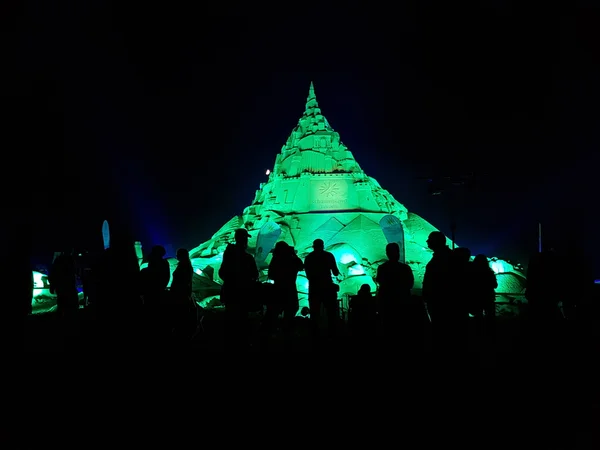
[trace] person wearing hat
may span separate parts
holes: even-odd
[[[223,282],[221,290],[221,301],[225,304],[227,316],[228,329],[226,331],[230,343],[235,345],[242,344],[247,336],[248,303],[251,298],[256,295],[256,291],[258,276],[258,269],[253,256],[247,252],[248,242],[250,235],[246,229],[242,228],[236,230],[234,235],[235,243],[229,244],[223,255],[223,260],[218,273]]]

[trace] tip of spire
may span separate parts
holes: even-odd
[[[313,108],[318,106],[315,93],[314,90],[314,85],[312,81],[311,80],[308,97],[306,102],[305,113],[306,113]]]
[[[313,82],[311,80],[309,90],[309,94],[307,99],[308,101],[312,100],[316,100],[316,96],[315,95]]]

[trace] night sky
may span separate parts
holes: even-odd
[[[20,212],[34,219],[33,254],[42,257],[65,245],[90,246],[99,244],[102,219],[126,223],[146,248],[155,243],[192,247],[206,240],[229,219],[250,204],[259,185],[303,111],[311,80],[322,111],[364,170],[408,208],[449,233],[451,205],[456,217],[458,245],[514,260],[535,249],[538,220],[542,222],[545,235],[558,238],[563,228],[570,237],[583,241],[592,254],[600,251],[599,237],[592,235],[597,207],[600,83],[598,10],[581,8],[568,11],[537,11],[535,15],[521,14],[497,1],[487,8],[426,11],[410,7],[375,12],[308,7],[297,15],[294,7],[230,13],[169,8],[123,10],[102,1],[76,3],[58,8],[45,1],[15,12],[10,43],[15,59],[3,90],[9,99],[13,148],[24,164],[33,209]],[[429,196],[426,178],[475,173],[476,185],[437,196]]]

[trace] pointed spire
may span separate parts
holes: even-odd
[[[316,98],[314,90],[314,85],[312,81],[311,81],[309,90],[309,94],[307,100],[307,101],[314,100],[312,99],[316,100]]]
[[[308,95],[306,105],[306,111],[307,113],[310,109],[311,108],[319,106],[316,99],[316,95],[315,95],[313,82],[311,81]]]

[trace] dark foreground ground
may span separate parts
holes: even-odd
[[[488,345],[482,345],[471,322],[467,351],[473,354],[497,355],[504,359],[521,356],[530,357],[529,352],[550,352],[558,357],[591,355],[599,349],[600,334],[594,322],[579,323],[566,321],[557,322],[552,334],[543,340],[532,334],[528,323],[523,317],[498,317],[496,325],[496,338]],[[100,331],[92,308],[81,308],[72,326],[68,328],[55,312],[28,316],[25,333],[25,350],[31,352],[56,352],[77,348],[101,348],[104,340],[110,338],[110,331]],[[383,339],[377,338],[367,343],[354,339],[347,324],[341,321],[338,337],[333,340],[324,339],[317,344],[311,339],[307,319],[297,318],[296,331],[290,345],[285,346],[285,341],[281,332],[272,333],[266,337],[259,333],[261,316],[254,316],[250,321],[251,351],[263,351],[276,352],[285,350],[302,351],[331,348],[342,351],[353,351],[357,348],[375,350],[387,348]],[[224,315],[222,311],[204,311],[204,317],[195,329],[183,336],[169,333],[164,334],[157,340],[150,340],[141,326],[142,320],[133,321],[131,329],[135,348],[142,350],[168,349],[173,350],[224,351]],[[417,351],[432,352],[431,329],[426,321],[418,339]]]
[[[420,347],[416,351],[416,360],[406,356],[405,350],[391,346],[380,338],[368,343],[354,341],[347,327],[342,326],[338,339],[320,341],[317,345],[312,341],[305,319],[298,319],[297,332],[290,346],[286,347],[280,332],[261,340],[258,332],[259,320],[257,316],[251,322],[254,333],[250,352],[260,359],[259,353],[281,353],[285,366],[271,360],[270,365],[278,364],[280,373],[287,377],[288,365],[326,366],[332,362],[353,365],[356,372],[344,374],[351,386],[370,376],[385,379],[386,373],[375,373],[374,361],[385,361],[398,369],[392,375],[398,379],[398,386],[413,396],[418,394],[405,385],[407,377],[424,374],[429,389],[434,389],[436,384],[450,385],[455,397],[493,402],[495,421],[499,416],[502,422],[488,423],[494,433],[502,433],[503,428],[514,437],[524,433],[544,433],[551,448],[600,448],[600,411],[598,399],[600,390],[599,333],[593,321],[579,323],[559,322],[553,335],[542,341],[532,338],[527,320],[518,317],[498,318],[495,342],[489,346],[480,346],[471,329],[469,349],[450,355],[440,355],[433,350],[428,325],[424,325]],[[96,351],[116,348],[105,345],[113,338],[110,330],[100,331],[91,309],[80,309],[75,326],[67,332],[56,313],[36,314],[28,318],[25,336],[26,352],[64,352],[88,356]],[[132,330],[132,344],[127,348],[134,353],[165,351],[172,353],[179,352],[195,355],[225,351],[223,312],[207,312],[193,339],[178,338],[170,333],[154,341],[139,328]],[[465,405],[447,404],[455,420],[464,412]],[[291,363],[284,350],[291,350],[303,359]],[[330,371],[315,375],[326,385]],[[329,357],[308,359],[309,353],[316,351]],[[559,444],[553,440],[557,433],[567,437]],[[212,374],[213,366],[202,368],[204,374]],[[220,365],[233,361],[217,356]],[[511,446],[524,447],[511,438]],[[211,358],[195,358],[189,361],[207,361]],[[481,447],[498,448],[487,443]],[[463,424],[468,435],[469,424]]]

